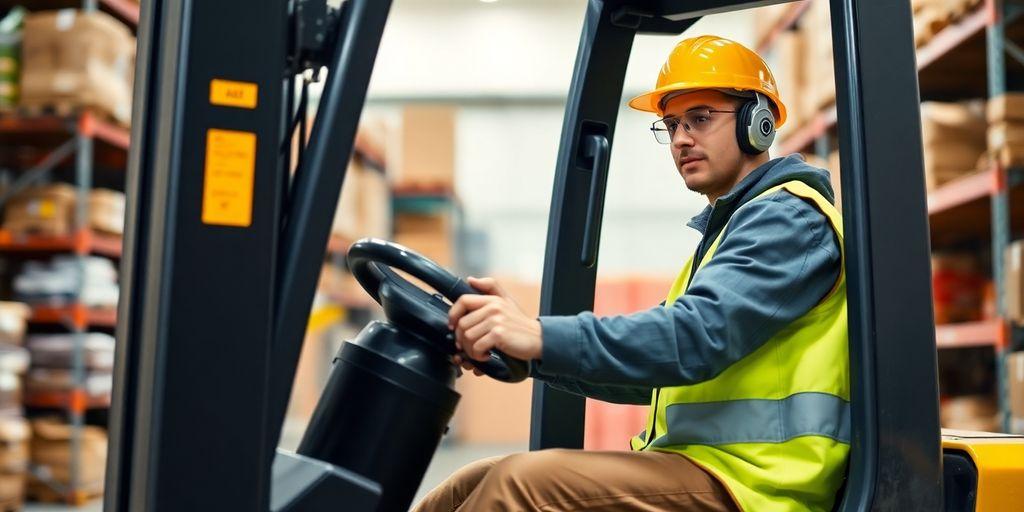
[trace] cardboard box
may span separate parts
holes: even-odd
[[[458,271],[454,268],[455,260],[455,256],[454,245],[450,237],[441,237],[428,233],[407,232],[394,234],[394,241],[399,244],[409,248],[442,266],[452,271]]]
[[[33,434],[30,447],[31,460],[34,465],[44,466],[54,480],[65,485],[69,483],[71,454],[71,426],[53,419],[39,419],[31,421]],[[98,489],[102,490],[108,444],[106,430],[92,426],[84,426],[81,433],[80,472],[81,485],[85,489]],[[30,490],[33,483],[44,488],[47,486],[30,476]]]
[[[448,105],[414,105],[403,108],[402,119],[396,154],[388,155],[389,175],[395,187],[427,191],[450,191],[454,189],[455,162],[455,134],[456,108]]]
[[[1024,93],[1014,93],[1010,92],[990,99],[988,100],[986,112],[988,122],[994,124],[1004,122],[1024,121]]]
[[[986,151],[986,133],[987,125],[981,100],[950,103],[926,102],[921,104],[923,149],[926,184],[929,191],[948,182],[972,173],[978,170],[979,162],[983,162]]]
[[[27,320],[31,312],[30,308],[25,304],[18,302],[0,301],[0,344],[15,345],[22,345],[24,341],[24,337],[27,325]]]
[[[942,428],[989,432],[997,432],[1001,430],[999,423],[998,407],[994,397],[986,395],[970,395],[949,398],[940,403],[940,423]]]
[[[396,234],[419,234],[450,238],[453,234],[453,222],[451,214],[444,212],[440,212],[435,214],[424,214],[402,213],[395,216],[394,221],[394,230]]]
[[[1004,168],[1015,167],[1024,165],[1024,121],[1019,120],[995,122],[988,127],[987,138],[989,152]]]
[[[25,20],[22,52],[21,105],[34,108],[48,107],[73,108],[87,107],[106,114],[126,126],[130,121],[132,85],[134,70],[135,40],[126,26],[106,13],[77,11],[72,9],[31,13]]]
[[[124,231],[125,211],[125,193],[107,189],[95,189],[90,191],[88,212],[90,226],[97,231],[118,235],[123,235]]]
[[[1008,397],[1010,404],[1010,432],[1017,434],[1024,434],[1024,352],[1015,352],[1007,355],[1006,366],[1006,373],[1008,384]]]
[[[0,474],[25,471],[28,465],[29,457],[29,440],[31,436],[31,430],[29,424],[22,416],[0,416]]]
[[[1009,244],[1005,250],[1004,257],[1004,289],[1005,311],[1007,319],[1019,325],[1024,324],[1024,269],[1024,241],[1016,241]]]
[[[24,498],[25,492],[26,472],[0,473],[0,504],[6,507],[17,507],[20,511],[20,505]],[[9,508],[9,510],[14,510],[14,508]]]
[[[3,228],[15,233],[42,233],[56,236],[69,234],[73,230],[76,199],[75,188],[62,182],[38,187],[29,188],[12,198],[5,207]]]

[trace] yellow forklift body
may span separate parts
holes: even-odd
[[[975,465],[978,474],[976,512],[990,512],[1020,510],[1024,508],[1024,436],[1017,435],[942,429],[943,452],[959,451],[968,455]]]

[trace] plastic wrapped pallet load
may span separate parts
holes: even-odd
[[[33,367],[62,368],[71,368],[76,334],[55,334],[51,335],[35,335],[28,337],[27,346],[30,352]],[[93,332],[85,334],[82,346],[85,366],[90,369],[110,371],[113,367],[114,361],[114,338],[110,334]]]
[[[109,259],[97,257],[58,256],[50,262],[30,261],[23,266],[21,273],[14,277],[13,288],[20,299],[33,303],[61,304],[72,301],[76,301],[90,307],[115,307],[118,301],[119,291],[117,283],[117,270]]]

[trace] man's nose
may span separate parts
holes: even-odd
[[[677,148],[693,146],[695,142],[690,133],[685,130],[683,126],[679,126],[673,134],[672,141],[672,145]]]

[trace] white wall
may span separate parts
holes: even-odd
[[[468,222],[490,234],[493,273],[537,280],[541,274],[554,169],[566,95],[571,78],[586,3],[581,0],[524,1],[504,0],[489,5],[474,0],[395,0],[371,82],[369,112],[388,112],[403,101],[443,98],[460,105],[456,142],[457,192],[462,201]],[[703,198],[685,189],[672,164],[667,147],[656,144],[648,129],[653,116],[623,108],[618,119],[609,178],[600,260],[601,275],[633,273],[674,275],[697,242],[697,234],[684,223],[706,205]],[[652,86],[663,61],[679,37],[647,37],[637,39],[627,72],[624,100]],[[715,33],[750,45],[752,26],[748,16],[734,14],[703,19],[685,35]]]

